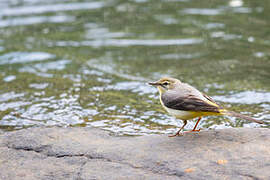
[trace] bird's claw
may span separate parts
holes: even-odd
[[[181,132],[177,132],[176,134],[170,135],[167,137],[173,137],[186,135],[184,134],[188,133],[198,133],[202,130],[200,129],[195,130],[197,129],[194,130]]]
[[[175,134],[167,136],[170,137],[174,137],[179,136],[183,136],[185,134],[182,132],[178,132]]]

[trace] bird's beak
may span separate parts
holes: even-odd
[[[149,82],[148,84],[153,86],[157,86],[161,84],[158,82]]]

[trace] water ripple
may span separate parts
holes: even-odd
[[[160,56],[161,59],[167,59],[165,60],[170,59],[191,59],[198,58],[203,54],[198,53],[188,54],[180,53],[176,54],[177,53],[173,54],[165,54]]]
[[[5,54],[1,56],[0,57],[0,65],[7,64],[24,63],[39,61],[43,61],[49,59],[51,59],[55,57],[56,56],[48,53],[42,52],[12,52],[10,53]]]
[[[223,13],[223,9],[215,9],[199,8],[187,8],[182,11],[181,12],[185,14],[198,15],[208,15],[212,16],[219,15]]]
[[[1,103],[0,104],[0,111],[4,111],[8,109],[14,109],[18,108],[22,106],[25,106],[31,104],[31,102],[17,101],[15,102]]]
[[[5,77],[4,76],[3,81],[8,82],[10,82],[16,79],[16,76],[12,75],[10,75]]]
[[[223,14],[230,12],[235,13],[250,13],[253,11],[249,8],[245,7],[238,7],[232,8],[224,7],[222,8],[215,8],[211,9],[207,8],[187,8],[181,11],[181,13],[185,14],[194,15],[202,15],[211,16],[215,16]]]
[[[106,85],[106,87],[93,87],[89,90],[101,91],[108,90],[114,90],[121,91],[119,90],[130,91],[136,93],[138,93],[138,95],[149,94],[154,94],[152,93],[157,92],[156,88],[153,87],[146,84],[147,83],[137,82],[120,82],[113,85]]]
[[[61,70],[65,69],[66,65],[70,63],[72,61],[68,60],[57,60],[55,61],[43,63],[39,63],[37,64],[24,66],[19,69],[19,72],[26,72],[35,74],[42,77],[46,77],[50,78],[53,77],[53,74],[46,73],[50,70]]]
[[[1,20],[0,23],[0,27],[9,27],[13,26],[30,25],[46,23],[57,23],[70,22],[75,20],[75,17],[71,16],[68,16],[60,15],[58,16],[43,16],[29,17],[11,18],[5,20]]]
[[[103,2],[89,2],[85,3],[77,3],[57,4],[46,5],[36,6],[26,6],[10,8],[6,8],[1,10],[0,12],[0,16],[16,16],[23,15],[38,14],[54,12],[65,11],[84,10],[96,9],[101,8],[105,5],[104,4]]]
[[[102,27],[99,25],[95,23],[89,23],[85,25],[85,29],[86,28],[88,29],[85,36],[86,36],[87,39],[106,39],[115,38],[119,38],[129,35],[123,32],[110,32],[108,28]]]
[[[128,74],[119,72],[119,71],[114,68],[112,64],[109,65],[101,64],[99,60],[97,59],[91,59],[91,60],[87,62],[87,64],[90,68],[95,69],[104,73],[114,75],[123,78],[136,81],[142,81],[147,82],[150,80],[140,76],[135,76]]]
[[[24,95],[24,93],[19,93],[11,92],[7,92],[9,93],[0,94],[0,102],[3,102],[18,98],[19,97],[23,97]]]
[[[227,96],[213,96],[214,99],[219,101],[233,103],[250,104],[251,104],[270,103],[270,93],[266,92],[247,91],[246,91],[242,92],[234,94]]]
[[[37,89],[44,89],[50,84],[46,83],[31,83],[33,84],[29,84],[29,87]]]
[[[50,41],[49,46],[55,46],[66,47],[71,46],[75,47],[86,46],[98,47],[107,46],[124,47],[135,46],[160,46],[179,45],[185,45],[200,44],[204,41],[202,39],[194,38],[188,38],[186,39],[149,39],[145,40],[139,39],[106,39],[102,40],[84,41],[79,42],[75,41],[65,41],[51,42]]]

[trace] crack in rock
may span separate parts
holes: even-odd
[[[86,160],[85,162],[84,162],[80,165],[79,170],[76,175],[76,177],[77,175],[76,180],[83,180],[83,178],[81,177],[83,169],[83,168],[87,162]]]
[[[16,150],[30,151],[42,154],[47,156],[48,157],[62,158],[65,157],[86,157],[88,159],[104,159],[108,161],[111,161],[104,158],[101,156],[93,156],[83,153],[73,154],[57,152],[56,153],[54,152],[48,151],[49,147],[50,148],[52,147],[49,145],[44,145],[39,147],[33,148],[34,147],[20,146],[13,146],[7,145],[8,148]],[[47,153],[45,151],[47,150]]]
[[[8,148],[16,150],[30,151],[45,155],[45,156],[50,157],[60,158],[69,157],[84,157],[91,160],[97,159],[95,160],[101,160],[109,162],[120,163],[118,164],[126,165],[130,167],[135,169],[139,169],[145,171],[151,172],[155,174],[165,175],[172,176],[182,177],[184,175],[183,172],[178,172],[174,170],[172,170],[168,168],[165,169],[161,167],[141,167],[135,166],[129,163],[115,160],[114,161],[110,159],[97,154],[98,155],[91,155],[83,153],[74,154],[56,153],[48,151],[47,153],[43,153],[47,150],[52,147],[49,145],[43,145],[38,147],[32,148],[34,147],[20,146],[13,146],[7,145]],[[83,166],[87,163],[87,161],[83,163],[82,164],[77,174],[77,178],[81,176],[81,171],[83,170]],[[78,179],[83,179],[81,178],[80,178]]]
[[[250,178],[254,180],[261,180],[261,179],[255,176],[249,174],[245,174],[237,173],[240,175],[245,177]]]

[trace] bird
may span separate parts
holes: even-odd
[[[157,87],[159,92],[159,96],[160,102],[164,109],[171,115],[179,119],[183,120],[183,126],[173,135],[168,136],[173,137],[178,136],[184,134],[182,132],[187,123],[187,120],[198,118],[198,119],[194,127],[191,131],[185,131],[185,133],[192,132],[199,132],[201,129],[196,129],[200,121],[202,116],[217,116],[226,115],[235,117],[243,119],[261,124],[265,123],[264,122],[239,113],[227,110],[217,103],[209,96],[201,92],[194,87],[186,83],[184,83],[177,79],[169,77],[165,77],[155,82],[150,82],[147,84]]]

